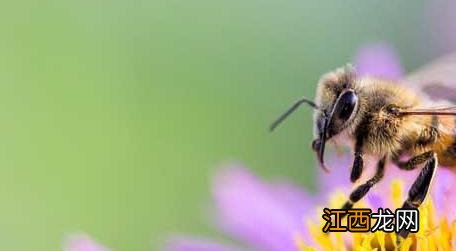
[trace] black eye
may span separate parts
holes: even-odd
[[[353,112],[357,103],[358,99],[357,95],[352,91],[348,91],[341,95],[334,114],[338,118],[344,121],[348,120]]]

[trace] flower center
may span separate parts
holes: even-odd
[[[449,222],[444,214],[436,211],[430,195],[419,209],[419,232],[415,234],[410,234],[408,238],[401,241],[398,246],[396,233],[388,233],[381,231],[362,233],[339,232],[327,233],[323,233],[323,228],[326,222],[322,218],[323,212],[323,208],[318,208],[316,216],[311,219],[321,219],[321,221],[310,220],[306,224],[304,234],[296,234],[295,239],[296,246],[299,251],[322,250],[326,250],[330,251],[335,250],[347,251],[354,250],[379,250],[383,251],[394,250],[402,250],[406,251],[411,250],[456,250],[456,221]],[[403,195],[403,183],[400,181],[395,181],[391,183],[389,195],[387,198],[387,205],[391,206],[391,211],[393,212],[402,205]],[[336,193],[330,200],[329,205],[333,208],[337,209],[348,198],[342,193]],[[357,208],[371,208],[374,213],[376,209],[371,207],[365,200],[356,205]],[[375,219],[372,224],[376,224]]]

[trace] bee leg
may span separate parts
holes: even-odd
[[[416,156],[407,161],[403,162],[398,160],[398,157],[394,158],[393,161],[400,169],[405,170],[413,170],[417,168],[418,168],[418,166],[428,161],[434,154],[432,151],[429,151],[422,154]]]
[[[358,139],[355,148],[355,155],[352,169],[351,174],[351,182],[353,183],[357,181],[361,176],[363,171],[364,164],[362,148],[362,141]]]
[[[365,183],[356,188],[350,195],[349,199],[344,205],[341,209],[347,210],[352,209],[355,203],[356,203],[362,199],[369,191],[372,187],[380,181],[381,181],[384,176],[384,172],[386,160],[388,158],[384,157],[377,163],[377,167],[375,175]]]
[[[407,200],[404,203],[401,209],[418,209],[426,197],[428,193],[429,188],[431,184],[437,168],[438,162],[436,154],[434,152],[430,152],[430,157],[426,161],[426,163],[424,167],[421,171],[419,175],[411,187],[409,191]],[[398,233],[399,236],[398,241],[406,238],[411,233],[405,230]]]

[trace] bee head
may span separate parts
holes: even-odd
[[[355,83],[356,75],[352,66],[348,65],[344,67],[324,75],[319,82],[316,97],[315,104],[318,109],[315,109],[314,118],[314,133],[316,138],[311,145],[313,149],[317,154],[321,165],[325,170],[324,159],[325,143],[333,137],[338,135],[351,125],[358,106],[358,96],[355,90]]]
[[[315,102],[304,98],[299,100],[295,103],[270,126],[272,131],[302,104],[307,104],[314,108],[314,130],[316,138],[312,144],[312,148],[317,154],[321,166],[324,170],[328,170],[324,163],[324,154],[326,142],[333,137],[339,134],[351,124],[356,110],[358,106],[358,96],[354,90],[355,84],[355,70],[349,65],[324,75],[319,82]]]

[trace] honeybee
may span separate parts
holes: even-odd
[[[456,54],[441,58],[402,80],[390,80],[366,76],[360,77],[352,66],[348,65],[322,76],[318,84],[315,101],[303,98],[295,103],[270,126],[272,131],[300,106],[305,103],[314,109],[314,133],[315,139],[312,144],[312,148],[316,153],[320,165],[325,171],[329,171],[324,161],[325,146],[327,142],[343,142],[349,145],[355,154],[350,178],[354,183],[361,177],[364,166],[364,156],[369,155],[378,158],[375,175],[366,182],[355,188],[342,208],[350,209],[368,193],[370,189],[384,178],[386,162],[392,162],[401,169],[406,170],[422,169],[410,188],[408,195],[402,206],[403,209],[418,209],[427,195],[438,165],[456,170],[456,105],[456,60]],[[410,232],[402,231],[398,235],[405,239]],[[402,156],[412,156],[407,161],[402,160]]]

